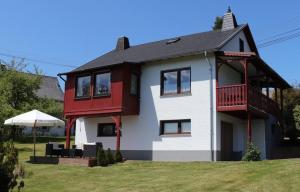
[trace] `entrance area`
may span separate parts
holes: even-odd
[[[233,160],[233,124],[222,121],[221,124],[221,160],[224,161],[229,161]]]

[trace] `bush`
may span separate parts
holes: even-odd
[[[0,140],[0,191],[7,192],[11,190],[17,186],[19,191],[24,187],[24,183],[23,179],[25,174],[24,167],[23,165],[18,166],[18,152],[14,145],[12,141],[4,143]],[[18,185],[18,181],[17,181],[20,176],[21,180],[19,183],[19,187]]]
[[[97,153],[97,165],[99,166],[103,166],[103,167],[108,165],[108,163],[106,155],[103,149],[103,147],[99,147]]]
[[[261,155],[260,151],[258,149],[253,143],[249,143],[247,146],[247,150],[245,154],[242,159],[244,161],[260,161],[261,159],[260,155]]]
[[[123,162],[123,158],[121,153],[120,150],[117,150],[115,154],[115,161],[118,162]]]
[[[108,148],[107,151],[106,155],[107,157],[108,164],[114,164],[115,162],[113,155],[110,148]]]

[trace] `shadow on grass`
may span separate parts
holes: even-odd
[[[21,152],[31,152],[32,150],[32,148],[26,147],[25,147],[18,148],[18,151]]]
[[[41,136],[36,138],[36,143],[40,143],[57,142],[65,142],[66,140],[66,138],[64,137],[51,137],[45,136]],[[23,143],[33,143],[33,137],[31,136],[26,136],[22,137],[15,139],[16,142]],[[74,137],[71,137],[71,141],[73,138]]]

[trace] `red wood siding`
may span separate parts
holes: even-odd
[[[65,89],[64,112],[65,116],[87,116],[102,115],[116,113],[120,113],[124,115],[131,115],[138,114],[139,108],[139,101],[137,96],[133,96],[129,97],[128,95],[130,92],[130,71],[131,69],[129,64],[125,64],[119,65],[104,70],[111,70],[111,95],[104,97],[91,97],[87,99],[75,99],[75,86],[76,76],[84,74],[92,74],[91,90],[90,91],[92,96],[93,94],[94,74],[102,71],[100,70],[96,70],[75,74],[68,74]],[[134,68],[139,68],[139,65]]]

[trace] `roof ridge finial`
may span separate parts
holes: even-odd
[[[231,13],[231,11],[232,13],[231,8],[229,4],[227,11],[227,13]]]

